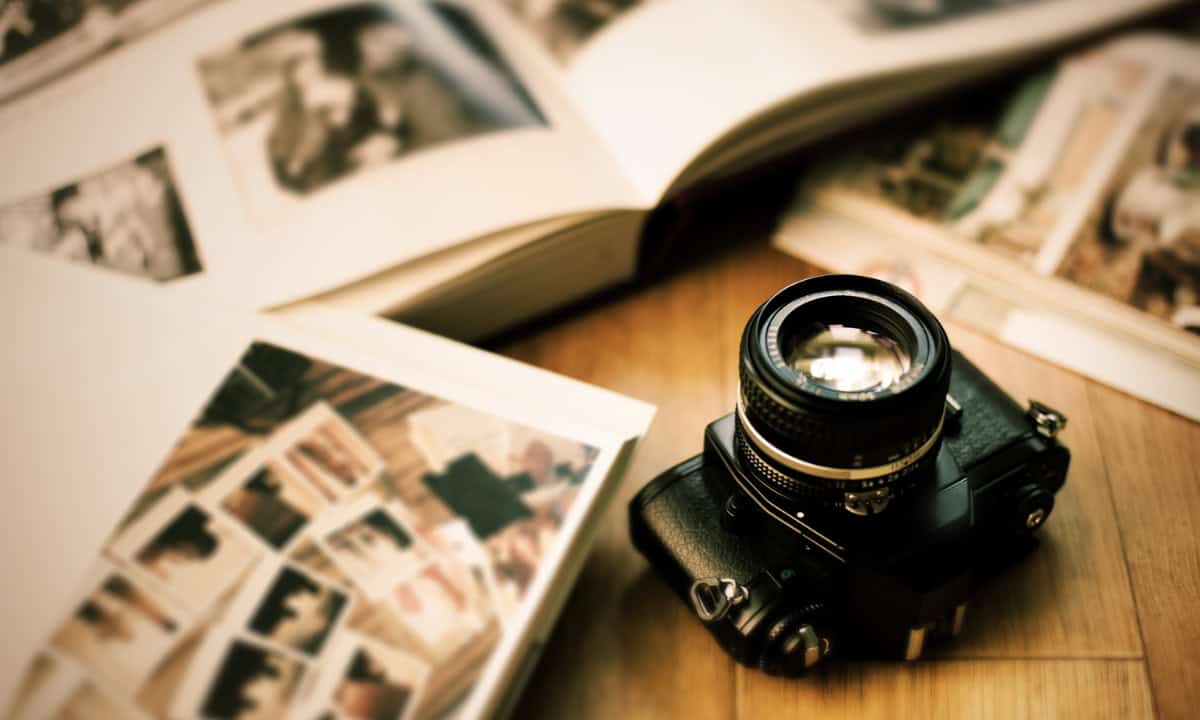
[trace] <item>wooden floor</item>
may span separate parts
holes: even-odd
[[[1200,426],[959,327],[947,327],[954,344],[1019,400],[1035,396],[1070,417],[1062,439],[1074,453],[1071,471],[1038,552],[972,604],[960,640],[913,664],[834,663],[808,678],[785,681],[734,665],[636,552],[628,540],[625,505],[636,490],[660,471],[700,450],[703,426],[733,408],[737,374],[737,342],[748,314],[771,293],[815,270],[756,243],[502,343],[498,349],[515,358],[658,404],[659,412],[514,718],[700,718],[1029,717],[1200,718]]]

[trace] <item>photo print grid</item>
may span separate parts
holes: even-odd
[[[467,11],[455,4],[433,0],[411,0],[392,6],[373,4],[352,5],[296,18],[199,57],[198,70],[215,122],[240,185],[254,214],[272,218],[321,189],[356,176],[365,170],[402,159],[410,153],[498,130],[545,125],[545,120],[520,81]]]
[[[4,0],[0,5],[0,101],[40,83],[157,28],[212,0]]]
[[[1200,332],[1200,159],[1200,82],[1176,77],[1162,84],[1163,90],[1145,106],[1146,91],[1162,81],[1162,71],[1144,61],[1100,49],[1075,56],[1050,69],[985,85],[914,116],[915,121],[867,131],[846,145],[852,149],[822,160],[808,183],[814,203],[867,221],[881,208],[921,222],[949,236],[1017,261],[1043,275],[1055,274],[1089,290],[1104,293],[1186,331]],[[1115,151],[1121,158],[1114,166],[1109,162]]]
[[[297,712],[313,717],[409,717],[440,712],[464,698],[513,615],[562,526],[597,453],[593,448],[266,343],[253,343],[230,371],[106,543],[69,614],[57,625],[24,677],[15,712],[51,717],[73,706],[134,708],[151,716],[278,717]]]
[[[568,63],[588,40],[620,15],[640,4],[647,3],[655,0],[501,0],[516,17],[546,48],[561,63]]]
[[[202,267],[165,150],[158,147],[61,187],[0,207],[0,244],[55,256],[161,282],[202,271]]]

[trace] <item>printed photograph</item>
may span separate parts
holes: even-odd
[[[405,720],[415,717],[421,701],[421,691],[429,672],[429,666],[420,658],[392,648],[358,633],[346,633],[328,661],[329,674],[323,675],[313,695],[323,704],[315,716],[323,720]]]
[[[199,614],[207,611],[239,580],[241,576],[259,557],[259,550],[225,520],[191,500],[183,490],[173,489],[161,496],[153,507],[123,531],[112,543],[111,550],[116,557],[135,568],[164,589],[173,600]]]
[[[506,473],[509,466],[509,427],[502,419],[465,407],[446,404],[413,413],[408,419],[410,438],[432,470],[442,473],[450,462],[465,454],[474,454],[494,472],[502,475]]]
[[[164,149],[159,147],[62,187],[0,207],[0,244],[54,256],[160,282],[200,272],[202,267]]]
[[[295,651],[311,657],[319,655],[340,623],[349,614],[351,599],[347,592],[314,573],[293,565],[263,562],[243,586],[229,611],[230,625],[254,634],[273,646]]]
[[[127,43],[212,0],[5,0],[0,5],[0,101],[38,85],[123,43]]]
[[[863,30],[869,32],[887,32],[927,26],[987,12],[1001,11],[1010,8],[1048,0],[827,0]]]
[[[100,572],[98,581],[62,626],[53,634],[52,647],[76,660],[91,672],[126,692],[135,693],[163,659],[182,638],[185,628],[185,617],[147,589],[136,584],[125,574],[105,563]]]
[[[55,654],[41,651],[30,663],[8,711],[10,720],[39,720],[57,715],[85,680],[85,675],[77,666]]]
[[[1094,204],[1057,268],[1058,275],[1089,289],[1109,295],[1193,333],[1200,334],[1200,82],[1176,77],[1169,81],[1124,150],[1124,157]]]
[[[325,403],[316,403],[295,421],[291,430],[295,438],[284,452],[285,459],[298,474],[318,491],[325,501],[332,502],[344,497],[374,481],[383,472],[383,460],[352,428]]]
[[[430,0],[408,0],[389,9],[376,4],[351,6],[303,17],[258,33],[200,57],[197,66],[210,107],[240,185],[256,215],[271,218],[325,187],[415,152],[494,131],[544,125],[544,119],[520,81],[470,14],[453,3]]]
[[[416,574],[398,584],[392,589],[389,599],[403,624],[433,652],[440,654],[447,653],[467,642],[486,627],[489,617],[479,603],[479,590],[468,570],[460,563],[445,558],[428,564]]]
[[[232,719],[285,718],[299,694],[306,668],[303,662],[244,639],[223,637],[218,633],[211,633],[192,670],[201,677],[211,679],[198,704],[191,704],[185,694],[182,704],[193,709],[178,714],[182,717],[228,718]]]
[[[561,63],[568,64],[589,39],[620,15],[637,6],[655,0],[501,0],[517,18],[546,48]]]
[[[557,539],[597,452],[585,444],[474,410],[458,412],[454,403],[268,343],[256,342],[230,361],[230,370],[151,478],[106,546],[98,550],[114,576],[97,576],[86,596],[64,607],[61,629],[43,652],[114,675],[109,682],[96,670],[97,689],[121,691],[110,698],[154,717],[278,717],[282,716],[391,717],[420,705],[422,715],[440,716],[460,703],[498,644]],[[478,423],[489,430],[480,436],[445,422],[409,424],[414,416]],[[77,687],[62,683],[39,702],[65,703]],[[47,672],[31,665],[24,682],[35,698]],[[306,445],[302,462],[312,475],[298,471],[289,454]],[[415,440],[415,426],[438,455],[431,459]],[[499,450],[480,461],[476,436]],[[73,702],[101,702],[96,693],[79,695]]]
[[[322,519],[322,526],[314,531],[318,542],[333,561],[369,597],[378,597],[397,581],[419,572],[433,558],[430,549],[404,518],[405,513],[394,504],[382,504],[380,497],[365,496],[345,507],[343,512],[333,513]]]
[[[496,571],[488,551],[476,536],[467,522],[461,518],[455,518],[439,525],[428,534],[431,543],[446,556],[453,558],[463,566],[471,576],[472,592],[478,596],[482,615],[489,613],[498,614],[502,621],[507,620],[509,616],[507,606],[501,604],[506,598],[502,596],[497,586]]]
[[[1144,64],[1110,54],[1089,53],[1020,77],[1003,78],[968,91],[951,103],[937,103],[906,120],[871,129],[845,144],[851,149],[825,161],[812,182],[818,198],[848,195],[884,204],[962,239],[1034,267],[1053,244],[1054,235],[1069,231],[1071,211],[1081,200],[1087,182],[1097,170],[1098,149],[1113,143],[1122,121],[1132,112],[1131,100],[1152,78]]]
[[[220,495],[219,507],[241,523],[265,543],[277,551],[284,549],[326,505],[319,492],[285,464],[276,460],[269,459],[261,463],[252,463],[249,472],[243,475],[244,466],[241,462],[232,467],[229,473],[232,489],[224,479],[217,480],[212,494]]]

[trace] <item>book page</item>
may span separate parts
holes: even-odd
[[[0,243],[90,264],[160,283],[172,291],[201,292],[252,307],[270,306],[323,291],[474,238],[530,222],[638,205],[634,191],[551,77],[527,49],[498,31],[491,4],[442,0],[257,2],[226,0],[201,4],[154,31],[133,36],[0,105],[0,165],[21,170],[0,175]],[[34,47],[1,68],[29,59],[49,63],[49,55]],[[64,30],[49,42],[84,43],[79,34]],[[4,36],[8,47],[24,25]]]
[[[229,313],[214,305],[199,307],[83,266],[39,262],[21,253],[7,253],[4,267],[8,302],[0,310],[9,348],[0,359],[0,386],[6,398],[0,421],[13,478],[2,527],[5,582],[0,659],[0,707],[18,717],[86,716],[229,717],[253,707],[272,716],[430,717],[466,701],[488,706],[505,690],[498,681],[525,648],[542,599],[581,550],[583,531],[615,488],[615,469],[650,420],[651,408],[637,402],[388,322],[320,308],[282,320]],[[459,438],[461,428],[414,419],[448,415],[502,437],[502,456]]]
[[[776,238],[780,246],[835,270],[893,276],[912,288],[946,317],[960,320],[1084,374],[1185,415],[1200,419],[1200,90],[1200,47],[1180,39],[1136,34],[1085,50],[1025,75],[998,79],[887,127],[867,129],[834,153],[817,154],[805,190]]]
[[[1151,0],[979,0],[967,2],[912,2],[908,0],[816,0],[784,3],[771,0],[744,0],[733,12],[727,5],[699,0],[505,0],[562,65],[574,98],[612,147],[623,166],[645,197],[657,198],[666,193],[694,159],[740,125],[796,99],[873,77],[892,76],[973,60],[1023,53],[1139,15],[1168,3]]]

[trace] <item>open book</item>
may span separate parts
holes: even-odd
[[[333,309],[311,308],[283,320],[198,307],[104,273],[17,257],[0,314],[6,345],[0,360],[0,433],[5,437],[6,491],[0,544],[6,588],[0,601],[0,712],[11,718],[88,717],[434,717],[458,709],[463,717],[493,716],[510,701],[543,645],[652,409],[641,403],[389,322]]]
[[[928,107],[910,119],[868,129],[848,140],[842,152],[819,155],[775,238],[776,245],[835,271],[875,274],[911,288],[943,317],[960,321],[1078,372],[1189,417],[1200,420],[1200,44],[1181,37],[1137,33],[1118,38]]]
[[[705,2],[701,0],[440,0],[255,2],[251,0],[143,0],[62,3],[11,0],[0,15],[0,245],[99,264],[162,282],[172,293],[201,293],[259,309],[309,298],[402,319],[464,338],[486,334],[634,275],[644,215],[666,198],[746,169],[851,122],[1069,39],[1165,6],[1165,0],[846,0]]]

